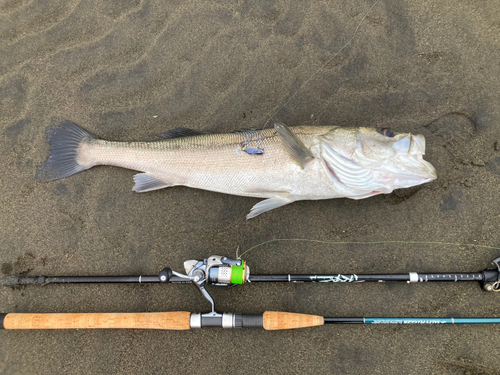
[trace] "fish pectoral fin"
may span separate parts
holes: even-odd
[[[249,214],[246,216],[247,220],[255,217],[263,213],[271,210],[288,204],[294,202],[294,200],[289,194],[288,196],[284,195],[274,196],[268,199],[262,201],[253,206]]]
[[[151,191],[173,186],[174,185],[166,183],[147,173],[140,173],[135,175],[134,176],[134,180],[135,184],[132,190],[139,193]]]
[[[308,161],[314,157],[311,152],[298,137],[289,127],[284,124],[280,122],[275,122],[274,127],[285,149],[291,157],[297,164],[303,168]]]

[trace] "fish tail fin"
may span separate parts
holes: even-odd
[[[94,165],[81,165],[78,160],[79,150],[82,143],[91,139],[97,139],[100,138],[88,132],[72,122],[66,120],[55,126],[50,126],[46,128],[47,140],[50,145],[50,154],[47,160],[38,167],[35,177],[35,181],[46,182],[59,179],[69,176],[90,168]]]

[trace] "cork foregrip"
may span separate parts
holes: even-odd
[[[190,312],[161,312],[159,313],[85,313],[37,314],[20,314],[10,313],[5,316],[4,321],[4,329],[116,329],[120,328],[129,329],[153,329],[176,330],[186,330],[190,329]]]
[[[324,318],[320,316],[303,314],[280,312],[276,312],[268,311],[263,314],[263,326],[265,330],[279,330],[300,328],[316,326],[324,325]]]

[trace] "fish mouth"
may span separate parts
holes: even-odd
[[[417,135],[409,134],[394,144],[393,145],[394,150],[397,152],[402,165],[406,165],[408,169],[399,173],[395,171],[398,176],[402,178],[416,179],[421,179],[422,183],[431,181],[437,179],[437,173],[433,165],[423,159],[425,152],[425,137],[419,134]]]
[[[421,164],[426,168],[427,168],[428,173],[428,177],[425,178],[429,181],[431,181],[437,179],[437,172],[432,164],[424,160],[420,160]]]
[[[394,189],[401,188],[405,188],[419,185],[430,182],[437,179],[437,172],[432,164],[424,160],[422,155],[404,155],[404,161],[405,165],[409,165],[409,168],[405,171],[394,171],[392,177]]]
[[[437,174],[436,170],[432,164],[427,161],[423,159],[423,154],[419,153],[420,154],[409,154],[405,155],[400,158],[402,163],[405,163],[411,171],[409,174],[415,177],[419,177],[424,178],[428,180],[433,180],[437,179]],[[403,174],[407,174],[404,171]]]

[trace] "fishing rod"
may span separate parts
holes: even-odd
[[[262,328],[266,330],[282,330],[320,326],[330,324],[496,324],[500,323],[500,318],[437,318],[433,317],[403,318],[394,317],[386,318],[360,317],[342,318],[283,312],[267,311],[262,314],[253,315],[233,313],[227,313],[214,315],[180,311],[178,312],[133,313],[42,313],[38,314],[18,313],[0,314],[0,329],[12,330],[29,329],[150,329],[173,330],[185,330],[209,327],[232,328]]]
[[[210,302],[212,309],[209,313],[171,312],[141,313],[58,313],[54,314],[6,313],[0,314],[0,329],[102,329],[107,328],[120,329],[147,329],[186,330],[194,328],[214,327],[229,328],[263,328],[267,330],[279,330],[319,326],[328,324],[500,324],[500,318],[447,318],[421,317],[409,318],[391,317],[387,318],[365,317],[350,317],[342,318],[283,312],[267,311],[262,314],[253,315],[237,313],[219,313],[215,311],[214,301],[205,288],[207,284],[218,286],[229,286],[240,285],[247,282],[285,281],[289,282],[316,281],[335,282],[395,281],[419,282],[430,281],[483,281],[485,290],[492,291],[498,289],[500,269],[500,257],[493,261],[497,269],[489,269],[476,273],[418,274],[414,273],[395,275],[251,275],[248,267],[243,260],[217,256],[212,256],[202,261],[192,260],[184,262],[186,274],[180,274],[166,267],[156,276],[66,277],[45,277],[21,278],[13,276],[3,278],[3,284],[10,286],[23,284],[78,283],[176,283],[193,283],[204,297]]]
[[[3,286],[13,286],[29,284],[42,285],[61,283],[65,284],[74,283],[194,283],[205,296],[205,286],[209,285],[229,287],[248,283],[271,282],[289,282],[296,283],[309,282],[332,283],[348,283],[406,281],[407,283],[430,282],[456,282],[473,281],[480,282],[484,290],[488,292],[495,292],[500,291],[500,257],[496,258],[491,262],[496,268],[488,268],[478,272],[417,273],[413,272],[398,274],[342,274],[338,273],[328,274],[282,274],[252,275],[246,262],[241,259],[232,259],[215,255],[203,260],[189,260],[184,262],[185,274],[177,273],[167,266],[158,275],[148,276],[61,276],[53,277],[43,276],[29,277],[9,276],[3,277],[2,282]]]

